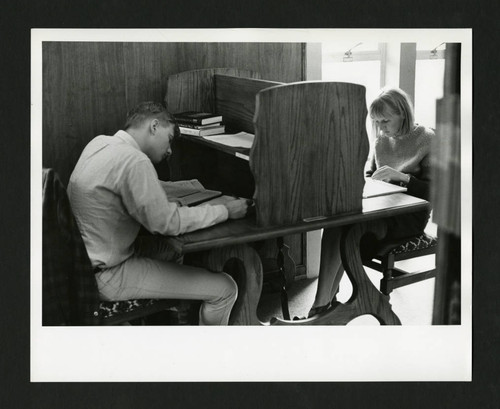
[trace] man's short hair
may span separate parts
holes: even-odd
[[[179,129],[173,115],[167,111],[165,107],[160,103],[150,101],[146,101],[138,104],[127,113],[127,119],[123,130],[139,126],[146,120],[153,119],[158,119],[162,126],[167,126],[170,124],[174,125],[174,137],[179,134]]]

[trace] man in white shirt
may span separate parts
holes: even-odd
[[[137,246],[136,238],[142,225],[153,234],[176,235],[208,227],[227,220],[244,217],[247,210],[246,200],[235,200],[224,205],[189,207],[180,207],[168,200],[153,165],[168,157],[171,153],[170,145],[177,129],[173,116],[160,104],[144,101],[129,112],[125,126],[113,136],[98,135],[85,147],[71,176],[68,186],[68,196],[88,253],[96,274],[99,291],[103,300],[121,300],[141,298],[162,298],[203,300],[200,310],[200,325],[227,325],[231,309],[237,297],[237,285],[227,273],[213,273],[203,269],[177,263],[179,256],[159,240],[157,249]]]

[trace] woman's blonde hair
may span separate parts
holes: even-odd
[[[409,97],[404,91],[398,88],[388,88],[382,90],[378,97],[371,103],[369,111],[371,117],[377,116],[380,117],[389,112],[400,116],[403,118],[399,132],[401,134],[408,134],[413,128],[415,123],[413,106]],[[378,129],[375,130],[378,134]]]

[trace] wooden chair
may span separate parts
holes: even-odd
[[[399,261],[412,259],[427,255],[436,254],[437,244],[437,238],[424,233],[409,239],[388,242],[382,242],[375,255],[372,260],[363,260],[364,265],[384,274],[380,284],[380,290],[383,294],[388,295],[395,289],[404,286],[425,280],[436,276],[436,268],[428,270],[416,272],[411,272],[395,267],[395,263]]]
[[[118,325],[126,322],[143,323],[145,318],[156,313],[168,311],[171,316],[170,323],[189,324],[191,302],[182,300],[158,300],[148,299],[117,301],[100,301],[95,276],[82,239],[71,210],[70,204],[63,184],[53,169],[43,169],[43,199],[42,300],[42,326],[79,325]]]

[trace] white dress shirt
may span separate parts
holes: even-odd
[[[151,161],[140,149],[133,137],[121,129],[113,136],[98,135],[84,149],[71,176],[68,186],[68,196],[88,253],[94,267],[107,268],[120,264],[133,255],[133,245],[142,224],[149,232],[165,235],[176,235],[208,227],[228,219],[228,210],[224,205],[191,207],[180,207],[176,204],[168,201],[167,196],[158,179],[156,171]]]

